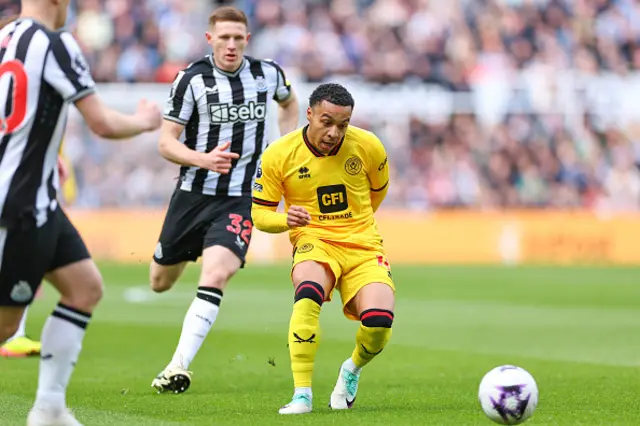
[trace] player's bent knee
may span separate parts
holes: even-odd
[[[212,268],[212,269],[205,271],[203,269],[199,285],[204,287],[208,287],[215,288],[222,290],[225,288],[227,283],[233,274],[234,273],[223,268]]]
[[[103,282],[101,276],[97,275],[86,279],[82,281],[82,285],[77,285],[72,293],[63,297],[63,303],[80,310],[84,312],[91,312],[98,304],[103,297],[104,291]]]
[[[55,270],[50,272],[45,275],[45,279],[51,283],[61,294],[61,303],[84,312],[91,312],[103,296],[103,282],[102,277],[97,267],[91,259],[86,259],[60,267]]]
[[[167,277],[161,274],[152,274],[150,278],[150,286],[151,290],[157,293],[161,293],[167,291],[172,287],[173,283],[171,280],[167,279]]]
[[[170,268],[157,264],[155,262],[151,264],[150,271],[150,286],[151,290],[157,293],[161,293],[171,289],[174,284],[177,280],[178,274],[171,270]]]
[[[295,297],[295,301],[294,303],[304,299],[309,299],[315,302],[319,305],[322,305],[325,298],[324,290],[322,286],[316,282],[310,281],[303,281],[296,289]]]
[[[391,311],[383,309],[369,309],[362,312],[360,316],[361,324],[366,327],[373,328],[391,328],[393,323],[394,313]]]
[[[329,266],[315,261],[304,261],[294,266],[292,273],[292,280],[295,285],[300,286],[303,282],[307,280],[322,284],[323,283],[328,283],[333,281],[333,273]]]

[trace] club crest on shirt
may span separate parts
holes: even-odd
[[[256,90],[259,92],[266,92],[268,89],[266,81],[264,77],[262,76],[258,76],[255,78]]]
[[[348,159],[345,164],[345,170],[348,174],[353,175],[357,175],[361,171],[363,166],[360,158],[354,156]]]

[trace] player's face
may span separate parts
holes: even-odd
[[[317,105],[308,108],[307,113],[307,118],[309,122],[309,127],[307,133],[309,141],[320,152],[327,155],[334,147],[340,143],[346,133],[352,114],[352,107],[348,106],[338,106],[327,101],[323,101]]]
[[[251,34],[247,33],[247,28],[243,23],[227,21],[216,22],[214,27],[206,35],[207,39],[213,50],[216,65],[220,68],[226,71],[232,72],[238,69],[242,62],[245,49]]]

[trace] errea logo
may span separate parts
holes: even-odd
[[[222,103],[213,103],[208,105],[209,109],[211,123],[220,124],[237,122],[258,121],[264,121],[266,117],[266,103],[259,103],[252,101],[247,104],[238,105]]]
[[[310,172],[310,170],[306,167],[301,167],[299,170],[299,179],[307,179],[311,177]]]

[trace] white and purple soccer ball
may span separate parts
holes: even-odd
[[[482,409],[488,418],[499,424],[508,425],[516,425],[524,422],[532,416],[538,403],[538,390],[536,382],[530,373],[520,367],[509,365],[505,365],[494,368],[483,377],[479,387],[479,399]]]

